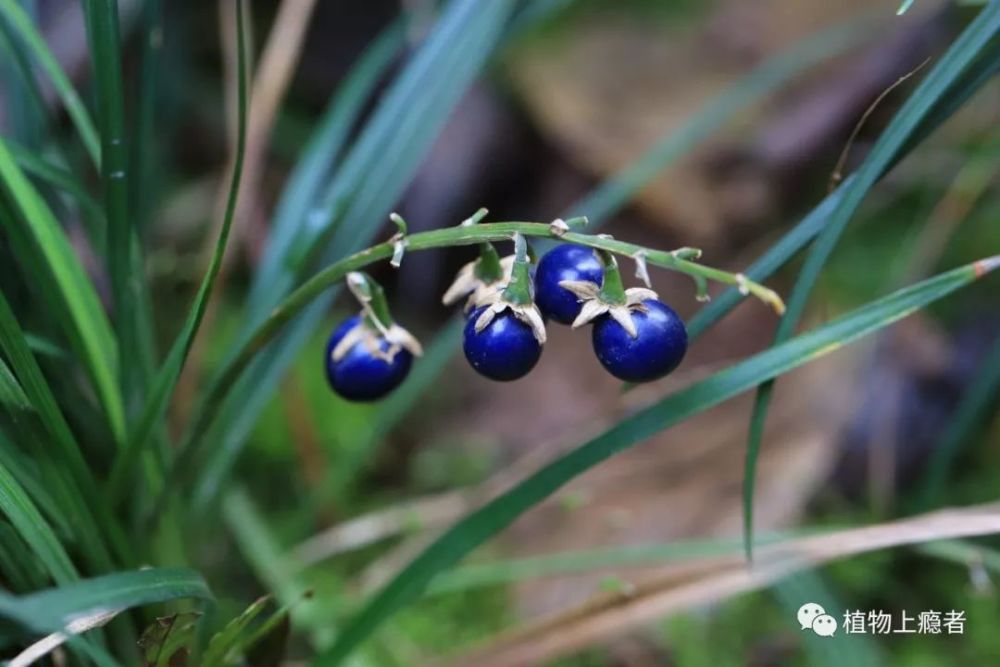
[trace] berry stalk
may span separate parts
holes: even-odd
[[[515,235],[552,238],[628,257],[642,253],[649,264],[702,279],[739,287],[746,294],[751,294],[772,306],[780,315],[784,310],[784,303],[775,292],[737,273],[731,273],[700,264],[688,258],[696,256],[694,250],[686,248],[674,252],[652,249],[606,237],[572,232],[555,235],[550,224],[526,222],[500,222],[481,225],[473,223],[409,235],[407,250],[412,251],[514,240]],[[191,423],[174,462],[175,467],[187,465],[198,440],[205,432],[225,395],[260,350],[276,337],[283,327],[321,294],[344,278],[347,273],[393,257],[394,244],[391,240],[376,245],[342,259],[324,268],[302,284],[277,306],[228,360],[209,386],[200,410]],[[565,221],[570,228],[580,223],[582,218]]]

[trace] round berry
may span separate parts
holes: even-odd
[[[601,285],[603,278],[602,264],[594,250],[590,248],[571,244],[561,244],[546,253],[539,261],[535,276],[535,302],[544,316],[564,324],[571,324],[580,313],[581,307],[577,296],[559,285],[562,280],[587,281]]]
[[[637,330],[637,336],[633,338],[617,321],[608,315],[603,316],[595,322],[592,332],[593,348],[599,360],[606,370],[621,380],[635,383],[656,380],[670,373],[679,365],[685,354],[687,346],[687,333],[683,320],[669,307],[654,298],[642,302],[643,308],[632,311],[631,315]]]
[[[464,342],[463,347],[466,358],[475,370],[482,375],[495,381],[511,381],[523,377],[535,366],[541,355],[541,346],[535,337],[531,327],[517,318],[511,311],[507,310],[495,315],[494,319],[480,332],[476,332],[476,321],[487,308],[481,307],[474,310],[467,319],[464,330]]]
[[[332,389],[343,398],[353,401],[375,401],[385,396],[401,384],[409,372],[413,357],[410,351],[398,346],[390,360],[374,353],[365,340],[359,340],[338,360],[333,359],[334,350],[344,337],[357,327],[364,327],[361,316],[354,316],[343,323],[332,332],[326,347],[326,372],[328,381]],[[394,346],[384,336],[373,331],[367,332],[382,353],[387,353]]]

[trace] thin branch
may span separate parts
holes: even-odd
[[[913,69],[898,79],[891,85],[881,92],[859,119],[847,141],[830,176],[828,184],[828,193],[832,193],[843,179],[843,171],[854,143],[858,135],[870,116],[886,97],[923,68],[930,62],[932,57],[928,57]]]

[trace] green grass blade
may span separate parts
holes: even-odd
[[[110,571],[114,564],[105,539],[112,542],[123,560],[129,561],[129,550],[117,525],[107,512],[99,494],[95,491],[84,492],[85,486],[81,486],[63,464],[62,458],[51,443],[52,439],[33,405],[6,363],[0,357],[0,405],[9,417],[13,441],[20,444],[23,452],[29,452],[32,459],[38,462],[46,489],[56,498],[65,524],[70,527],[89,565],[97,572]],[[100,516],[104,524],[99,526],[95,516]],[[0,421],[0,427],[8,425]],[[8,466],[9,471],[17,466]]]
[[[235,211],[245,153],[248,86],[243,1],[238,1],[236,14],[238,81],[238,122],[236,152],[223,222],[209,266],[184,325],[173,345],[164,364],[157,374],[152,388],[126,445],[114,465],[109,482],[109,494],[113,502],[120,497],[124,485],[130,477],[143,445],[147,443],[157,423],[164,414],[205,312],[216,279],[221,267]]]
[[[244,489],[238,487],[228,491],[222,499],[222,513],[227,526],[242,554],[263,586],[283,605],[277,615],[291,613],[296,625],[303,629],[308,629],[310,641],[313,646],[328,646],[336,629],[330,621],[334,606],[314,597],[298,571],[286,557],[284,549],[272,534],[266,521]]]
[[[4,295],[0,291],[0,349],[8,359],[27,400],[38,415],[41,423],[49,435],[48,441],[56,445],[51,457],[57,459],[75,481],[75,485],[81,492],[77,500],[91,509],[94,516],[99,522],[108,541],[115,545],[116,552],[127,561],[131,550],[126,546],[122,529],[105,504],[92,471],[88,465],[68,423],[28,344],[27,338],[22,331]]]
[[[6,228],[17,256],[30,263],[39,292],[64,329],[77,357],[86,369],[105,414],[109,429],[116,442],[124,442],[125,428],[123,403],[116,380],[118,364],[114,337],[95,290],[51,210],[17,165],[5,142],[0,138],[0,182],[19,216],[0,215],[0,223]]]
[[[994,0],[975,18],[913,92],[881,135],[832,211],[809,254],[788,300],[786,312],[778,324],[775,339],[776,345],[787,340],[793,333],[804,311],[813,288],[846,227],[866,195],[932,113],[937,105],[981,54],[990,47],[1000,33],[1000,1]],[[773,395],[773,381],[761,385],[756,395],[749,432],[744,471],[744,496],[743,519],[747,559],[752,557],[753,533],[753,499],[757,461],[762,443],[767,412]]]
[[[162,0],[146,0],[142,6],[139,29],[140,49],[140,69],[130,159],[131,178],[129,184],[129,210],[134,220],[137,233],[140,237],[147,226],[153,206],[156,192],[154,174],[154,165],[161,156],[155,132],[157,106],[163,77],[163,44],[164,22]]]
[[[980,56],[981,62],[969,69],[938,101],[933,110],[895,156],[887,171],[908,154],[910,150],[935,130],[1000,71],[1000,40]],[[747,277],[758,282],[764,282],[811,241],[825,225],[826,220],[841,201],[854,179],[853,174],[835,191],[828,196],[793,228],[785,234],[744,272]],[[744,298],[737,289],[728,289],[700,310],[688,323],[689,336],[693,339],[704,333],[731,311]]]
[[[103,227],[103,210],[99,202],[91,196],[71,172],[41,157],[34,151],[7,139],[7,148],[18,164],[25,172],[31,174],[58,189],[64,192],[77,201],[91,223],[88,231],[92,234],[97,231],[92,221],[100,221],[100,226]]]
[[[687,540],[668,543],[631,545],[547,554],[504,561],[467,565],[439,574],[428,587],[427,595],[442,595],[476,588],[515,583],[541,578],[596,571],[610,568],[643,567],[676,561],[735,554],[743,547],[740,539],[715,539],[711,540]],[[763,536],[762,541],[768,543],[780,541],[790,535]]]
[[[983,363],[974,381],[965,389],[960,402],[949,420],[947,428],[934,449],[927,463],[919,498],[919,507],[929,507],[931,503],[940,493],[951,471],[962,444],[968,441],[977,427],[985,421],[1000,394],[1000,340],[999,338]]]
[[[17,32],[3,14],[0,14],[0,78],[3,82],[10,136],[35,150],[40,149],[47,129],[48,119],[47,107],[28,52]],[[25,4],[25,10],[33,16],[36,12],[31,4]]]
[[[74,617],[101,610],[118,609],[122,610],[182,598],[192,598],[209,601],[213,599],[210,590],[200,574],[187,568],[153,568],[130,572],[121,572],[85,580],[19,597],[0,593],[0,617],[4,617],[37,632],[46,633],[59,631]]]
[[[77,131],[84,146],[96,167],[101,165],[101,155],[97,132],[82,100],[28,15],[16,0],[0,0],[0,12],[18,34],[35,59],[51,81]],[[30,71],[23,74],[29,77],[33,76]]]
[[[114,316],[121,359],[119,371],[122,389],[128,397],[141,396],[141,371],[143,367],[139,364],[143,324],[140,320],[141,291],[146,288],[135,230],[128,208],[130,174],[126,138],[120,30],[117,0],[83,0],[99,114],[102,162],[101,174],[107,223],[105,255],[115,310]]]
[[[838,189],[829,195],[794,227],[785,234],[744,272],[749,279],[759,282],[765,281],[785,264],[817,235],[853,183],[854,175],[847,178]],[[908,154],[911,149],[935,130],[1000,71],[1000,40],[981,57],[982,63],[973,67],[960,78],[938,102],[932,111],[902,149],[898,152],[886,171]],[[688,323],[689,338],[696,339],[724,317],[744,298],[737,289],[727,289],[699,311]]]
[[[79,483],[92,492],[96,491],[96,482],[45,378],[12,311],[4,294],[0,291],[0,348],[9,362],[28,400],[41,418],[43,424],[59,447],[59,455]]]
[[[704,411],[756,386],[763,381],[777,376],[830,353],[864,336],[887,326],[968,284],[1000,266],[999,256],[958,268],[894,293],[851,312],[823,326],[736,364],[667,397],[627,418],[596,437],[557,459],[460,521],[427,548],[372,598],[350,622],[331,649],[319,658],[317,665],[338,665],[387,618],[418,598],[437,573],[452,566],[467,554],[574,478],[612,456],[696,414]]]
[[[45,587],[48,583],[46,574],[41,570],[37,561],[32,559],[24,559],[23,554],[27,552],[28,548],[13,527],[5,521],[0,521],[0,576],[3,576],[9,590],[16,593],[22,593]],[[6,638],[0,634],[0,649],[8,648]]]
[[[11,471],[0,463],[0,511],[6,516],[37,559],[57,584],[67,584],[76,580],[79,576],[72,562],[50,526]]]
[[[953,540],[936,540],[915,545],[916,551],[926,555],[960,564],[967,567],[971,565],[980,564],[996,573],[1000,573],[1000,552],[992,548],[965,539],[957,539]]]
[[[264,609],[268,603],[269,598],[265,596],[256,600],[212,637],[202,658],[201,667],[223,667],[232,663],[234,658],[240,655],[239,650],[249,634],[250,625]]]
[[[57,535],[68,535],[72,533],[70,526],[62,512],[58,503],[45,484],[37,461],[19,451],[3,432],[0,432],[0,465],[6,468],[22,487],[48,521]]]

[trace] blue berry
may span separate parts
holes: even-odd
[[[602,265],[597,255],[593,249],[572,244],[561,244],[546,253],[539,261],[535,276],[535,302],[544,316],[564,324],[571,324],[580,313],[581,307],[577,296],[560,286],[559,282],[564,280],[587,281],[601,285],[603,278]]]
[[[474,310],[467,319],[464,330],[464,342],[463,347],[466,358],[475,370],[482,375],[495,381],[511,381],[523,377],[535,366],[541,355],[541,346],[535,337],[530,326],[520,320],[508,309],[500,313],[480,332],[475,331],[476,321],[487,308],[481,307]]]
[[[593,348],[599,360],[606,370],[619,379],[629,382],[646,382],[658,379],[668,374],[678,366],[685,355],[687,344],[687,333],[683,320],[668,306],[658,300],[650,299],[643,302],[644,310],[633,310],[631,314],[638,334],[634,339],[618,322],[608,315],[603,316],[595,322],[592,332]]]
[[[332,332],[326,347],[326,372],[328,381],[332,389],[343,398],[353,401],[374,401],[383,397],[400,385],[409,372],[413,357],[410,351],[399,347],[390,361],[374,354],[364,341],[358,340],[339,361],[332,358],[334,349],[348,333],[357,327],[364,327],[361,316],[354,316],[343,323]],[[366,334],[371,336],[382,352],[388,351],[392,344],[376,332],[370,331]]]

